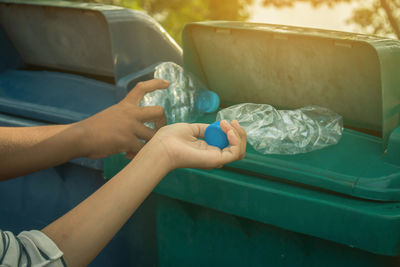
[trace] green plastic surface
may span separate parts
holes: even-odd
[[[227,167],[220,170],[208,170],[181,169],[172,172],[156,187],[155,192],[170,198],[176,199],[199,205],[233,215],[268,224],[292,231],[309,235],[382,255],[400,255],[400,202],[385,203],[354,198],[348,196],[301,186],[297,184],[283,183],[279,180],[262,178],[243,174]],[[122,155],[117,155],[106,159],[107,170],[106,176],[111,177],[130,161]],[[192,216],[197,217],[194,210]]]
[[[387,154],[385,157],[386,161],[395,165],[400,166],[400,127],[397,127],[391,134],[387,150]]]
[[[221,212],[215,210],[165,197],[159,197],[157,204],[157,220],[158,252],[159,266],[285,266],[308,267],[312,266],[337,267],[377,267],[400,266],[400,257],[384,256],[366,252],[349,246],[327,241],[319,238],[287,230],[281,228]],[[297,220],[298,215],[296,214],[291,218]]]
[[[197,170],[180,170],[167,176],[154,191],[172,198],[182,200],[234,215],[277,226],[281,228],[321,238],[361,249],[378,254],[389,255],[400,255],[400,203],[383,203],[366,201],[309,189],[296,186],[222,170],[205,171]]]

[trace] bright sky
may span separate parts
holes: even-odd
[[[305,3],[297,3],[293,6],[295,7],[278,9],[272,7],[266,8],[261,6],[261,0],[256,0],[254,5],[251,10],[251,15],[250,22],[259,22],[275,24],[291,25],[309,27],[320,28],[343,31],[354,31],[354,25],[346,25],[346,21],[351,15],[356,3],[341,3],[336,5],[332,8],[327,7],[325,5],[316,9],[309,4]]]

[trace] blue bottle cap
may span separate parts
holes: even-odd
[[[221,150],[228,146],[229,146],[229,142],[227,136],[222,130],[220,126],[220,121],[216,121],[208,126],[205,131],[205,139],[208,145],[215,146],[221,149]]]
[[[196,101],[196,105],[198,109],[204,113],[210,113],[214,112],[218,109],[220,102],[219,96],[214,92],[208,90],[204,90],[200,92]]]

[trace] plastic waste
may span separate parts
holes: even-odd
[[[154,91],[146,94],[141,102],[141,106],[148,106],[159,105],[163,107],[165,112],[168,124],[179,122],[194,122],[199,117],[205,113],[215,112],[219,106],[219,98],[217,94],[206,89],[206,87],[191,74],[183,70],[182,67],[172,62],[164,62],[157,66],[154,73],[154,78],[167,80],[171,83],[167,89]]]
[[[257,151],[264,154],[293,154],[304,153],[323,148],[338,143],[341,138],[343,130],[343,124],[342,117],[334,112],[326,108],[315,106],[309,106],[294,110],[276,110],[272,105],[262,104],[245,103],[236,105],[220,110],[217,115],[217,120],[231,120],[236,119],[246,131],[249,144]]]
[[[227,136],[222,130],[220,126],[220,121],[216,121],[208,126],[205,131],[204,136],[206,141],[208,145],[215,146],[221,149],[221,150],[228,146],[229,144],[229,140],[228,142]]]

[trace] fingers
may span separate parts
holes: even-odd
[[[220,123],[221,128],[225,133],[227,135],[230,146],[235,146],[239,144],[240,142],[240,136],[236,129],[231,126],[226,120],[222,120]],[[233,133],[230,133],[231,132]]]
[[[220,124],[222,129],[227,135],[230,146],[222,150],[221,160],[221,164],[225,164],[235,160],[242,159],[244,158],[246,146],[246,132],[242,129],[237,121],[233,121],[231,126],[226,120],[222,120]]]
[[[237,131],[231,126],[230,125],[231,129],[228,130],[227,135],[227,136],[230,146],[222,150],[222,158],[223,164],[236,160],[241,159],[241,142],[240,137]]]
[[[167,121],[166,122],[166,117],[164,111],[164,109],[160,106],[147,106],[145,107],[141,107],[136,111],[135,116],[139,121],[144,122],[154,122],[155,126],[155,130],[157,130],[166,125]]]
[[[160,117],[159,117],[152,120],[153,121],[155,125],[155,129],[156,131],[159,130],[159,129],[167,124],[166,116],[165,115]]]
[[[189,124],[189,125],[192,129],[193,133],[193,136],[197,138],[204,138],[204,134],[206,129],[209,125],[210,124],[197,123]]]
[[[149,140],[153,137],[156,132],[156,131],[140,123],[139,122],[135,129],[135,134],[138,138],[143,139],[148,141]]]
[[[123,101],[128,101],[133,104],[138,105],[139,105],[143,97],[146,93],[154,91],[158,89],[164,89],[168,87],[170,83],[168,81],[159,79],[155,79],[143,82],[139,82],[128,94]]]
[[[152,121],[157,118],[160,118],[165,117],[164,109],[160,106],[143,106],[145,107],[141,107],[135,111],[137,113],[136,116],[137,119],[143,122]]]
[[[241,159],[243,159],[245,155],[247,142],[247,135],[244,129],[242,128],[237,120],[233,120],[231,123],[232,126],[236,129],[239,134],[241,141]]]
[[[239,147],[237,148],[241,149],[241,139],[239,134],[238,131],[231,126],[232,128],[228,130],[227,135],[228,140],[231,147]]]
[[[227,134],[227,133],[231,127],[230,127],[229,123],[225,120],[221,120],[220,125],[221,129]]]

